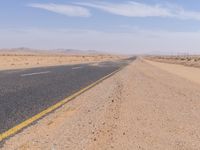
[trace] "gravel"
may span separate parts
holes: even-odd
[[[166,150],[170,149],[179,150],[195,150],[200,149],[200,105],[199,101],[200,93],[200,84],[191,81],[168,72],[140,59],[138,59],[118,73],[75,99],[61,108],[40,120],[34,125],[29,127],[22,132],[7,140],[1,148],[6,150],[11,149],[35,150],[39,149],[62,150],[60,149],[71,150],[78,150],[82,149],[89,150],[104,150],[111,149],[120,150],[124,149],[131,150],[135,149],[142,150],[154,150],[158,149]]]

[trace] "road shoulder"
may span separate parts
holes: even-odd
[[[92,150],[113,149],[117,150],[126,149],[147,149],[151,150],[160,149],[171,149],[175,150],[184,149],[200,149],[200,127],[200,105],[199,101],[200,93],[200,85],[185,79],[154,66],[144,61],[137,60],[118,73],[75,99],[61,108],[41,120],[36,124],[26,129],[22,132],[11,138],[5,143],[3,149],[70,149],[76,150],[83,149]]]

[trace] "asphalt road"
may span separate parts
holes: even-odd
[[[0,134],[19,124],[24,121],[51,106],[55,104],[76,92],[118,69],[126,65],[136,58],[132,58],[115,62],[103,62],[98,65],[87,64],[71,65],[48,67],[37,68],[29,69],[11,70],[7,71],[0,71]]]

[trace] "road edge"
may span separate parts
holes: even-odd
[[[124,66],[103,77],[91,84],[83,88],[77,92],[68,97],[49,107],[41,112],[26,120],[10,129],[0,134],[0,143],[14,135],[18,133],[30,125],[34,123],[40,119],[41,119],[50,113],[51,113],[67,103],[71,101],[77,97],[78,96],[84,93],[95,86],[112,76],[123,69],[126,66]]]

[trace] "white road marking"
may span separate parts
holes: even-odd
[[[43,72],[38,72],[26,74],[19,75],[22,77],[35,75],[46,74],[50,73],[50,71],[47,71]]]
[[[75,67],[71,69],[73,69],[73,70],[82,68],[84,67]]]

